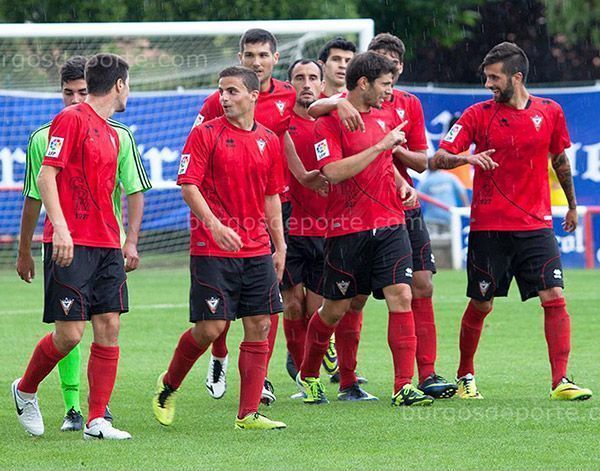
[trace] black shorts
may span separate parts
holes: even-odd
[[[273,262],[271,255],[264,255],[255,257],[243,258],[212,257],[204,256],[191,256],[190,263],[191,284],[190,291],[190,322],[194,322],[206,320],[233,320],[243,317],[266,314],[276,314],[282,312],[283,306]]]
[[[411,245],[413,255],[412,259],[413,267],[413,271],[429,271],[436,273],[435,259],[431,249],[431,243],[429,234],[423,217],[421,207],[405,211],[406,223]]]
[[[326,239],[323,296],[329,300],[349,299],[359,295],[369,295],[372,291],[376,298],[383,299],[382,289],[387,286],[401,283],[411,285],[413,272],[412,267],[412,255],[408,233],[404,224],[398,226],[375,229]]]
[[[83,321],[90,320],[92,315],[115,312],[123,313],[128,311],[128,295],[123,255],[121,249],[91,247],[75,245],[73,261],[69,267],[59,267],[52,259],[52,243],[44,243],[44,280],[45,288],[43,321],[48,324],[57,321]]]
[[[325,237],[297,236],[290,236],[288,240],[285,269],[281,285],[282,290],[286,290],[301,283],[308,289],[318,294],[322,294]]]
[[[537,297],[539,291],[555,287],[564,287],[562,267],[558,245],[552,229],[541,229],[530,231],[472,231],[469,235],[467,262],[468,285],[467,296],[480,301],[488,301],[494,297],[507,297],[512,278],[516,278],[522,300]]]
[[[284,232],[284,236],[287,244],[289,234],[289,229],[290,221],[292,210],[292,203],[288,201],[282,203],[282,219]]]

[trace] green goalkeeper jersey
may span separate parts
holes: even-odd
[[[128,127],[109,118],[108,122],[115,130],[119,137],[118,170],[115,187],[113,191],[113,206],[116,218],[121,228],[121,243],[125,241],[125,233],[122,220],[121,186],[127,196],[139,192],[144,192],[152,187],[144,168],[132,133]],[[30,136],[26,154],[26,172],[23,189],[23,195],[37,200],[41,200],[37,182],[37,178],[47,149],[49,132],[51,122],[48,122],[33,132]]]

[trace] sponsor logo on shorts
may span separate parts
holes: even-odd
[[[384,121],[380,119],[377,119],[377,122],[378,124],[382,129],[384,131],[386,130],[386,126]]]
[[[261,138],[260,138],[256,140],[258,147],[261,154],[263,153],[266,145],[266,141]]]
[[[553,271],[553,275],[554,279],[562,279],[562,271],[560,269],[556,269]]]
[[[275,103],[281,115],[283,116],[285,109],[286,105],[286,103],[280,100]]]
[[[338,288],[343,295],[346,295],[346,293],[350,284],[350,281],[338,281],[340,282],[336,282],[336,284]]]
[[[205,118],[204,117],[202,114],[198,113],[198,114],[193,124],[193,127],[200,126],[198,125],[202,124]]]
[[[179,175],[185,174],[189,165],[191,154],[182,154],[181,156],[178,174]]]
[[[57,158],[61,151],[64,142],[64,138],[60,137],[52,136],[49,142],[45,157],[53,158]]]
[[[319,161],[331,155],[328,148],[328,144],[326,139],[323,139],[314,145],[317,159],[317,161]]]
[[[431,263],[435,264],[435,257],[433,253],[432,252],[430,259],[431,257]]]
[[[539,132],[543,119],[542,116],[538,115],[536,115],[532,117],[531,118],[536,130],[537,131]]]
[[[480,292],[482,296],[485,296],[491,284],[490,282],[484,280],[480,280],[482,281],[479,281],[479,286]]]
[[[74,300],[73,298],[69,298],[65,297],[66,298],[60,299],[60,303],[66,317],[67,315],[68,317],[71,308],[73,304]]]
[[[213,297],[206,299],[205,301],[210,311],[214,314],[216,313],[218,306],[220,301],[219,298],[213,296]]]
[[[278,295],[280,303],[283,303],[283,299],[281,294],[279,291]]]
[[[448,132],[444,138],[443,140],[447,142],[453,143],[458,135],[462,129],[463,126],[459,124],[455,124]]]
[[[413,269],[409,267],[408,266],[405,270],[405,277],[410,278],[414,277],[413,276]]]

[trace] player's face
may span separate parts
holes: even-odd
[[[494,100],[500,103],[505,103],[510,101],[514,94],[514,85],[513,81],[515,76],[510,76],[503,71],[503,63],[499,62],[499,63],[492,64],[484,67],[485,87],[492,91]]]
[[[324,71],[325,81],[337,87],[341,87],[345,85],[346,73],[347,65],[354,56],[353,52],[334,48],[330,50],[327,60],[323,65]]]
[[[271,79],[273,68],[278,62],[279,56],[279,52],[272,53],[269,43],[245,43],[242,53],[238,53],[240,64],[245,67],[252,69],[257,75],[261,84],[265,83]]]
[[[396,52],[394,52],[382,49],[377,50],[372,51],[385,57],[392,61],[395,64],[394,82],[396,82],[403,71],[403,63]]]
[[[296,99],[296,103],[303,107],[307,108],[319,97],[321,86],[321,76],[320,71],[316,64],[312,63],[307,64],[300,64],[295,66],[291,78],[291,83],[295,89],[297,94]]]
[[[128,75],[125,81],[120,78],[115,86],[117,91],[116,103],[115,112],[121,112],[125,111],[128,97],[130,89],[129,88],[129,77]]]
[[[61,92],[63,100],[65,107],[83,102],[86,98],[88,94],[86,81],[83,79],[78,79],[76,80],[71,80],[63,83]]]
[[[227,118],[236,119],[252,111],[258,97],[258,91],[249,91],[244,84],[242,78],[238,77],[224,77],[219,80],[220,103]]]
[[[364,97],[365,103],[372,107],[380,108],[385,100],[389,100],[392,94],[394,81],[392,73],[382,75],[370,83],[368,81],[364,93]]]

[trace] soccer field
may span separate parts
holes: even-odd
[[[165,370],[180,333],[187,328],[187,268],[143,269],[130,275],[130,312],[123,317],[121,336],[121,363],[111,404],[116,426],[133,434],[131,442],[84,442],[80,433],[60,433],[63,411],[56,369],[41,385],[39,393],[47,431],[42,438],[29,438],[17,422],[10,393],[10,382],[23,372],[36,341],[50,328],[41,323],[42,289],[41,276],[29,287],[11,271],[0,271],[2,310],[0,317],[0,388],[3,405],[0,409],[0,469],[357,469],[551,469],[555,468],[590,469],[600,467],[597,457],[600,432],[600,409],[596,398],[582,403],[550,403],[549,368],[543,330],[543,316],[538,300],[520,303],[515,285],[511,298],[497,300],[494,313],[487,318],[476,361],[478,385],[485,399],[481,401],[439,400],[430,408],[391,408],[392,369],[386,334],[387,311],[383,302],[371,300],[367,306],[359,355],[359,371],[370,380],[365,389],[381,398],[377,403],[337,403],[335,386],[326,383],[330,405],[307,406],[288,397],[297,390],[285,371],[285,339],[281,329],[268,376],[275,385],[278,401],[263,413],[288,424],[286,431],[246,432],[232,429],[238,400],[237,346],[241,335],[241,323],[233,324],[229,337],[231,359],[227,394],[219,401],[209,398],[203,386],[208,357],[201,358],[185,381],[178,396],[176,421],[170,429],[155,422],[150,403],[158,374]],[[597,318],[600,296],[598,272],[568,271],[566,296],[572,319],[572,352],[569,371],[576,381],[600,394],[598,344],[600,324]],[[458,360],[458,331],[465,302],[465,273],[444,271],[435,276],[435,302],[438,331],[438,373],[453,378]],[[89,330],[83,340],[85,361],[91,336]],[[88,394],[84,367],[82,399]]]

